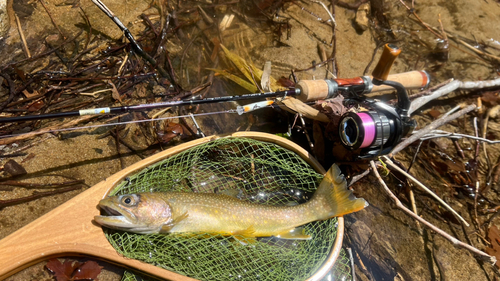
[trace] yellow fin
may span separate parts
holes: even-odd
[[[255,237],[255,229],[252,225],[246,229],[231,232],[234,239],[238,241],[240,243],[244,245],[256,243],[258,241]]]
[[[181,221],[185,219],[189,216],[188,212],[186,211],[185,213],[177,217],[170,222],[166,224],[163,225],[160,230],[160,233],[165,234],[165,233],[169,233],[172,228]]]
[[[320,220],[326,219],[358,211],[369,205],[363,198],[356,198],[353,194],[351,190],[347,189],[347,184],[345,178],[341,173],[340,168],[334,163],[325,175],[323,180],[314,195],[311,201],[324,204],[317,206],[318,215]]]
[[[308,240],[312,238],[311,236],[306,234],[305,231],[305,229],[301,227],[298,227],[286,232],[280,234],[276,236],[275,237],[283,239],[289,239],[304,240]]]
[[[232,237],[241,244],[244,245],[252,244],[257,243],[257,239],[254,237],[246,237],[237,235]]]
[[[255,237],[254,232],[255,234],[255,228],[252,226],[251,226],[246,229],[243,230],[233,231],[230,233],[234,236],[252,237]]]

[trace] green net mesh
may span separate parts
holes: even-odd
[[[351,273],[350,262],[348,255],[344,249],[342,248],[336,261],[330,272],[323,278],[323,281],[348,281],[353,280]],[[125,271],[121,280],[124,281],[156,281],[160,280],[152,277],[142,275],[141,273],[129,271]]]
[[[302,204],[310,198],[323,176],[317,172],[297,154],[275,144],[244,138],[221,138],[184,151],[159,162],[125,179],[113,189],[110,195],[118,195],[141,192],[177,191],[190,192],[206,192],[232,194],[238,198],[262,204],[284,205]],[[258,238],[258,242],[245,245],[230,237],[200,235],[192,237],[170,234],[156,234],[144,235],[105,229],[106,236],[115,249],[126,257],[143,261],[199,280],[303,280],[311,276],[320,268],[332,249],[336,236],[337,219],[304,224],[305,232],[313,237],[309,240],[285,240],[272,237]],[[346,261],[344,267],[338,267],[341,271],[337,275],[345,275],[349,268]]]

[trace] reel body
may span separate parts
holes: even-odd
[[[343,115],[339,124],[339,134],[342,145],[350,150],[354,150],[361,149],[358,158],[365,159],[375,158],[381,155],[388,154],[401,139],[413,130],[416,126],[416,122],[413,120],[400,115],[396,109],[383,102],[371,100],[361,100],[349,99],[344,102],[348,105],[357,104],[369,110],[357,112],[349,112]]]
[[[381,155],[388,154],[400,141],[404,137],[411,133],[416,126],[415,120],[411,119],[408,113],[411,104],[406,89],[401,83],[387,80],[389,71],[394,61],[401,51],[397,46],[390,44],[386,44],[380,60],[373,72],[373,77],[372,81],[375,86],[384,85],[395,88],[398,100],[396,107],[392,107],[385,103],[380,101],[376,101],[362,97],[359,93],[349,91],[355,97],[344,100],[344,104],[349,107],[360,106],[369,109],[358,112],[348,112],[341,117],[338,130],[339,135],[343,146],[350,150],[354,150],[361,149],[358,158],[365,159],[375,158]],[[430,81],[426,72],[422,72],[426,77],[426,85]]]

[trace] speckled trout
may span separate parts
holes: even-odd
[[[170,192],[140,193],[109,197],[100,201],[98,206],[108,215],[95,216],[95,221],[105,227],[142,234],[155,233],[199,233],[220,234],[225,236],[262,237],[273,236],[288,239],[307,239],[311,238],[297,227],[313,221],[323,220],[361,210],[368,205],[364,199],[355,197],[347,187],[346,181],[338,166],[334,164],[325,175],[323,180],[310,200],[303,204],[292,206],[277,206],[265,205],[243,201],[229,195],[205,193]]]

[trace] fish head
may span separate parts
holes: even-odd
[[[168,224],[172,221],[172,213],[169,204],[161,198],[153,193],[141,193],[137,194],[131,194],[116,196],[111,196],[101,200],[98,205],[105,215],[95,216],[94,220],[99,224],[106,227],[125,231],[143,234],[154,233],[158,233],[163,225]]]

